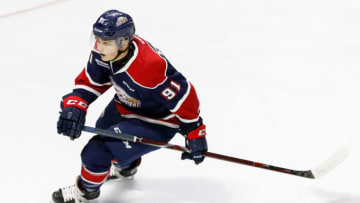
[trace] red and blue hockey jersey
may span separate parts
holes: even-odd
[[[77,77],[75,81],[75,88],[73,91],[79,93],[89,104],[111,87],[112,85],[116,92],[114,99],[117,105],[117,109],[124,118],[136,118],[151,123],[162,125],[173,128],[179,128],[179,124],[189,124],[199,121],[199,101],[195,90],[192,84],[179,72],[173,67],[162,53],[148,42],[136,35],[133,41],[133,53],[130,59],[126,63],[121,65],[111,62],[103,61],[96,49],[92,51],[87,65]]]

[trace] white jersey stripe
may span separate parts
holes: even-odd
[[[111,82],[109,82],[101,84],[94,81],[92,79],[87,71],[87,67],[86,65],[85,72],[86,76],[92,85],[97,86],[101,86],[99,87],[107,85],[111,85]]]
[[[115,73],[116,74],[118,74],[126,71],[134,61],[137,57],[138,53],[138,48],[135,42],[133,42],[134,48],[134,53],[133,55],[125,65],[125,66],[120,69],[120,70]],[[110,60],[110,65],[112,69],[112,63]]]
[[[102,172],[93,172],[89,170],[82,164],[83,169],[88,173],[95,176],[101,176],[105,175],[109,173],[109,170]]]
[[[190,93],[191,87],[190,83],[187,81],[188,87],[185,94],[184,95],[178,102],[176,106],[172,109],[169,110],[172,112],[176,112],[181,106],[187,98],[188,97]]]
[[[199,118],[199,115],[198,117],[194,119],[189,119],[191,120],[187,119],[184,119],[180,117],[177,115],[176,114],[176,118],[180,120],[180,121],[184,123],[188,123],[197,122]]]

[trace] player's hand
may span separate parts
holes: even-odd
[[[64,96],[62,101],[61,104],[62,111],[60,113],[59,119],[57,123],[57,132],[66,136],[68,136],[72,139],[78,138],[81,134],[81,131],[85,123],[85,118],[88,105],[88,103],[80,97],[79,96],[74,94],[75,93],[71,93],[69,94]]]
[[[205,135],[206,135],[206,126],[203,124],[197,128],[193,130],[188,133],[186,141],[186,145],[189,149],[191,153],[186,152],[182,153],[182,157],[181,158],[182,160],[189,159],[193,160],[196,164],[200,164],[204,159],[205,158],[204,153],[208,151],[207,143]]]

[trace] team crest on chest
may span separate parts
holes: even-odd
[[[128,94],[127,93],[123,88],[118,85],[112,80],[114,88],[115,88],[116,93],[117,97],[120,101],[122,103],[130,107],[136,108],[140,108],[141,107],[141,103],[140,100],[136,99],[137,98],[132,97]]]

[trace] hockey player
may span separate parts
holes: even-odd
[[[182,153],[182,159],[192,159],[197,165],[205,159],[203,153],[207,151],[207,147],[205,127],[199,114],[199,102],[193,85],[180,73],[173,67],[165,56],[148,42],[135,34],[135,27],[132,18],[126,14],[113,9],[102,14],[93,25],[93,32],[95,40],[95,45],[90,55],[87,65],[77,77],[73,91],[62,98],[60,115],[57,125],[57,132],[73,139],[78,138],[84,125],[86,113],[89,105],[112,86],[117,92],[95,124],[97,128],[107,129],[117,132],[121,132],[163,142],[169,142],[178,131],[184,134],[186,143],[191,153]],[[61,188],[53,193],[52,197],[55,203],[85,202],[97,198],[100,194],[100,187],[105,181],[123,178],[131,178],[136,172],[142,156],[159,148],[151,146],[127,142],[97,135],[91,138],[81,153],[82,166],[81,173],[74,185]]]

